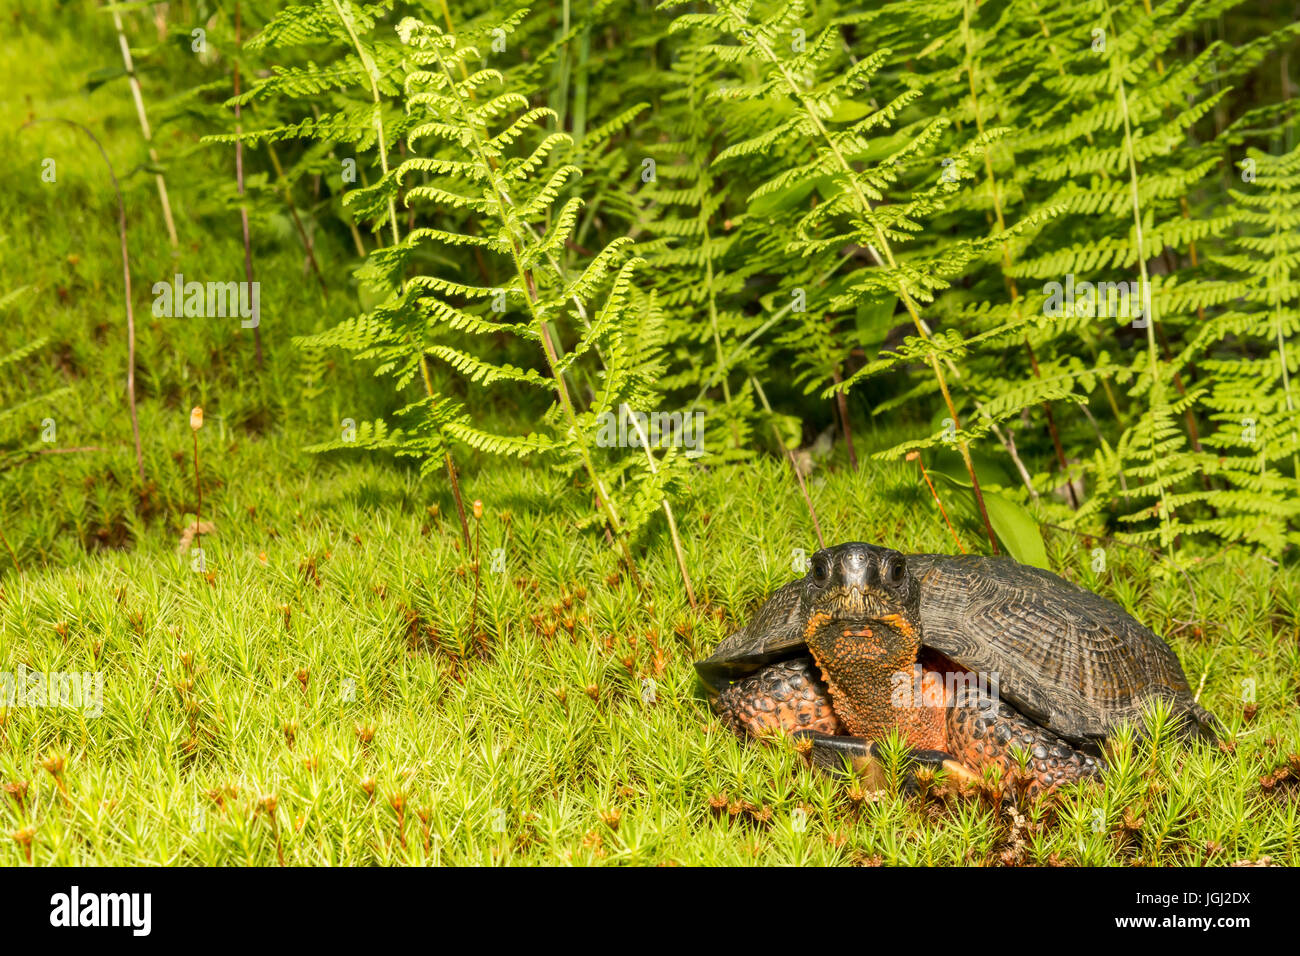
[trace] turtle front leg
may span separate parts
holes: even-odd
[[[830,772],[841,772],[847,767],[875,790],[885,786],[885,774],[876,754],[877,745],[865,738],[845,735],[845,728],[833,709],[830,693],[813,661],[807,657],[800,657],[765,667],[724,689],[711,700],[712,707],[729,727],[739,734],[759,736],[778,730],[812,741],[807,755],[814,766]],[[948,753],[935,750],[914,749],[909,751],[905,767],[905,791],[915,787],[915,770],[925,767],[944,769],[952,781],[973,781],[975,776]]]
[[[1027,770],[1031,777],[1025,793],[1031,797],[1067,783],[1091,776],[1101,768],[1097,760],[1022,715],[1006,704],[983,697],[972,703],[953,705],[947,716],[948,749],[971,770],[981,774],[985,766],[998,765],[1002,767],[1004,780],[1010,780],[1021,767],[1015,756],[1018,748],[1029,755]]]
[[[811,659],[801,657],[767,666],[722,690],[711,702],[713,708],[730,728],[738,733],[758,736],[776,731],[792,732],[810,730],[828,734],[843,733],[842,725],[832,706],[830,694]]]

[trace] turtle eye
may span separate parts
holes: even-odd
[[[812,579],[815,585],[820,587],[825,585],[829,582],[830,574],[829,564],[827,560],[819,557],[814,559],[812,563]]]
[[[895,587],[901,584],[905,576],[906,570],[905,562],[901,555],[890,555],[883,560],[881,570],[882,578],[885,584],[891,587]]]

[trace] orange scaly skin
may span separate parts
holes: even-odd
[[[865,726],[846,712],[843,722],[833,708],[832,689],[818,676],[816,664],[804,658],[771,665],[732,685],[713,700],[713,707],[734,732],[760,737],[778,730],[790,733],[808,729],[836,735],[848,732],[872,740],[882,740],[889,730],[897,727],[914,749],[946,751],[977,775],[990,765],[1000,765],[1004,781],[1019,769],[1013,751],[1018,748],[1029,755],[1027,793],[1030,797],[1094,773],[1098,764],[1092,759],[1003,704],[990,710],[974,705],[955,706],[952,685],[943,666],[948,663],[938,656],[925,654],[920,686],[922,707],[885,705],[884,735],[853,728]],[[915,677],[908,675],[906,693],[915,698]]]
[[[893,685],[894,675],[901,672],[894,668],[874,668],[867,662],[862,669],[885,691],[882,695],[867,696],[837,685],[824,668],[819,668],[834,700],[840,703],[839,712],[849,733],[875,741],[884,740],[892,730],[897,730],[910,745],[918,749],[946,750],[946,705],[897,707],[891,702],[889,690]],[[922,700],[944,700],[942,676],[928,670],[922,676]],[[838,653],[846,642],[837,641],[834,646]],[[911,683],[912,675],[906,675],[906,680]]]
[[[937,706],[894,706],[890,692],[897,682],[896,675],[905,671],[908,683],[912,681],[911,668],[919,646],[914,627],[898,614],[882,617],[880,622],[905,638],[908,643],[902,648],[885,640],[873,627],[841,628],[828,645],[823,629],[833,621],[829,614],[813,613],[805,629],[805,640],[818,648],[814,655],[840,717],[851,734],[876,741],[882,740],[895,728],[915,749],[945,750],[946,703],[942,693],[942,676],[928,671],[922,677],[922,701],[936,700]],[[837,682],[823,663],[833,659],[838,673],[854,675],[853,682]]]
[[[1014,752],[1021,751],[1029,757],[1025,770],[1030,775],[1026,793],[1031,797],[1050,790],[1061,784],[1092,775],[1099,768],[1096,761],[1004,704],[986,708],[970,706],[953,707],[948,713],[946,728],[948,743],[944,749],[977,773],[990,765],[1000,765],[1003,771],[1002,780],[1008,780],[1021,768]]]
[[[828,690],[818,678],[813,663],[805,659],[778,663],[762,669],[721,692],[712,702],[713,708],[730,728],[739,733],[759,737],[778,731],[793,733],[800,730],[810,730],[834,735],[844,733],[843,725],[834,710]]]
[[[917,639],[916,630],[907,618],[900,614],[890,614],[884,616],[880,619],[880,623],[893,628],[905,636],[909,639]]]

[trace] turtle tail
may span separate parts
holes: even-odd
[[[1181,730],[1188,741],[1202,741],[1211,745],[1217,744],[1224,731],[1223,725],[1213,714],[1193,701],[1185,709],[1181,723]]]

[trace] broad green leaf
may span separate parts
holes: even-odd
[[[1032,514],[1016,501],[987,487],[981,475],[981,490],[991,526],[997,539],[1016,560],[1022,563],[1050,570],[1045,547],[1039,527]],[[955,506],[963,514],[978,519],[973,486],[967,482],[929,467],[926,472],[933,478],[939,478],[960,492],[958,498],[952,502],[946,496],[942,499],[947,507]],[[977,465],[977,477],[981,471]]]

